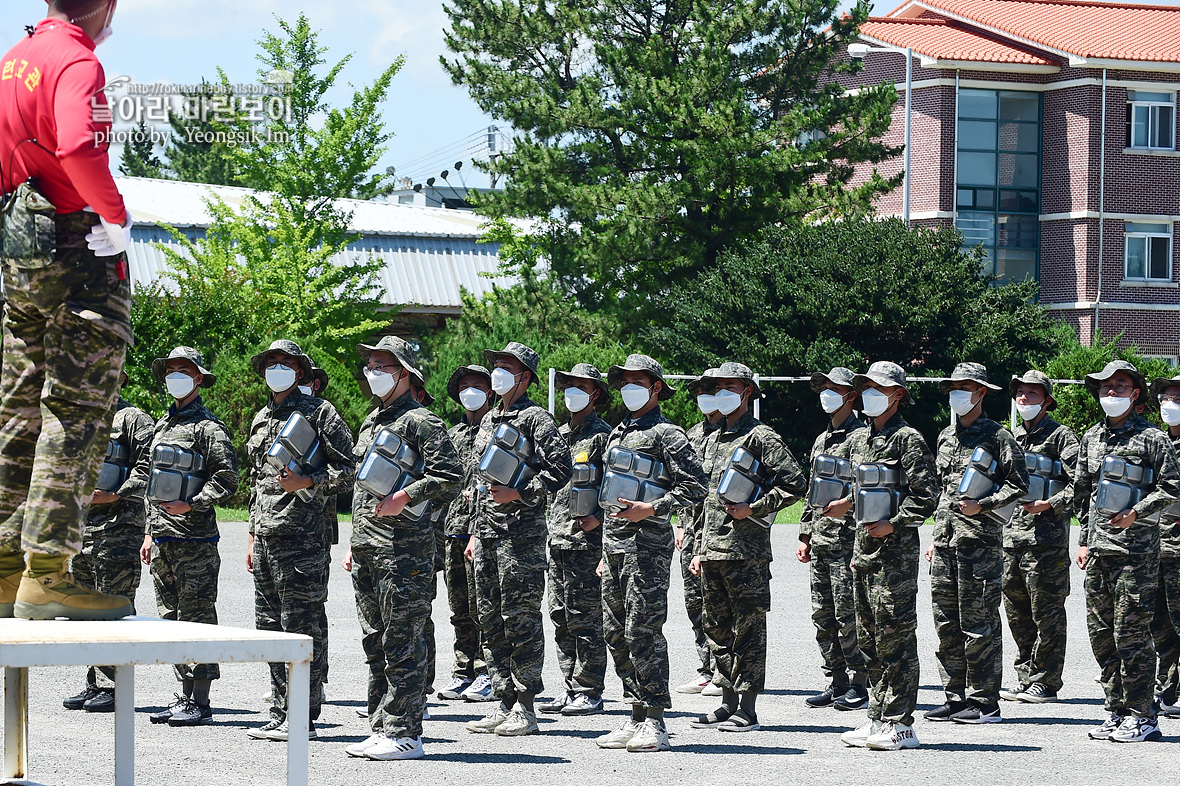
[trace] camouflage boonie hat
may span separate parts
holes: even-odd
[[[1157,377],[1151,382],[1150,389],[1153,400],[1158,405],[1159,396],[1169,387],[1176,386],[1180,387],[1180,373],[1172,377]]]
[[[305,354],[295,341],[281,339],[273,342],[268,349],[255,355],[251,359],[251,366],[255,373],[264,377],[269,355],[276,352],[283,352],[295,358],[304,373],[302,379],[304,383],[309,383],[313,376],[313,365],[309,356]]]
[[[621,388],[621,376],[626,372],[635,371],[642,372],[661,382],[663,386],[657,398],[662,401],[670,398],[677,392],[665,381],[663,367],[655,360],[647,355],[639,354],[630,354],[623,365],[612,365],[608,371],[608,384],[613,388]]]
[[[375,345],[357,344],[356,349],[363,363],[367,363],[373,351],[383,351],[392,354],[400,364],[404,368],[417,380],[421,386],[425,385],[424,375],[418,370],[416,353],[409,343],[397,336],[388,335],[381,338],[379,342]]]
[[[578,363],[569,372],[559,371],[555,372],[555,385],[560,389],[564,389],[571,379],[575,379],[593,382],[601,392],[600,403],[609,403],[610,397],[610,389],[599,370],[591,364],[585,363]]]
[[[828,373],[816,372],[811,375],[810,382],[810,386],[813,391],[818,393],[823,389],[825,384],[829,383],[840,386],[855,388],[855,374],[850,369],[843,367],[834,367]]]
[[[1021,376],[1013,376],[1009,384],[1010,398],[1016,399],[1018,389],[1021,384],[1039,385],[1044,389],[1047,402],[1045,406],[1045,411],[1050,411],[1056,408],[1057,404],[1053,396],[1053,383],[1044,373],[1034,369],[1026,372]]]
[[[435,402],[434,397],[428,392],[424,386],[412,383],[411,390],[415,399],[423,406],[428,408],[433,406]]]
[[[863,392],[869,382],[885,387],[897,387],[902,389],[905,393],[903,401],[909,402],[913,400],[906,384],[906,373],[900,365],[889,361],[879,361],[872,364],[864,374],[855,374],[853,378],[855,389],[859,392]]]
[[[703,391],[703,387],[707,379],[715,378],[719,369],[717,368],[709,368],[701,376],[686,383],[686,387],[690,395],[694,397],[700,395]]]
[[[463,377],[469,375],[479,375],[485,377],[490,387],[491,375],[489,370],[483,366],[479,365],[464,365],[458,367],[452,372],[447,385],[447,392],[449,397],[457,403],[461,403],[459,397],[460,390],[459,385]],[[489,398],[495,394],[489,393]]]
[[[313,365],[312,370],[312,380],[319,382],[320,387],[318,391],[314,391],[317,395],[322,394],[328,386],[329,380],[327,373],[324,369]]]
[[[502,351],[486,350],[484,354],[490,366],[494,367],[494,363],[497,358],[510,357],[516,359],[526,367],[532,374],[531,384],[537,384],[539,380],[539,370],[540,358],[538,353],[531,348],[518,342],[509,342]]]
[[[711,393],[717,389],[717,380],[724,379],[738,379],[750,385],[753,391],[751,400],[762,398],[763,395],[751,369],[744,364],[736,362],[724,362],[716,369],[711,369],[702,388]]]
[[[188,361],[197,367],[198,371],[203,377],[200,387],[207,388],[211,387],[216,383],[217,377],[205,368],[203,356],[197,349],[186,346],[179,346],[172,350],[167,357],[154,359],[151,368],[153,374],[159,383],[164,381],[166,364],[169,360],[180,359]]]
[[[955,383],[965,381],[975,382],[993,391],[998,391],[1002,389],[1000,386],[990,383],[987,378],[987,369],[983,364],[972,362],[966,362],[957,364],[949,379],[939,382],[939,388],[941,392],[946,393],[950,391]]]
[[[1085,376],[1085,384],[1088,391],[1094,398],[1099,398],[1099,388],[1102,382],[1108,380],[1115,374],[1121,372],[1125,373],[1133,379],[1134,384],[1141,392],[1140,397],[1136,399],[1136,404],[1143,403],[1148,399],[1149,393],[1145,376],[1130,362],[1122,360],[1112,360],[1099,372],[1092,373]]]

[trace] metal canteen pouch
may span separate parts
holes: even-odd
[[[306,477],[323,469],[327,462],[325,452],[315,430],[300,413],[295,412],[286,421],[266,456],[266,461],[277,470],[287,469],[289,472]],[[295,495],[304,502],[312,502],[316,496],[314,488],[309,487],[296,490]]]
[[[1095,499],[1095,507],[1098,512],[1111,518],[1124,510],[1131,508],[1142,500],[1146,490],[1150,488],[1153,482],[1153,470],[1133,462],[1124,457],[1108,455],[1104,458],[1101,471],[1101,477]],[[1158,523],[1161,514],[1157,513],[1142,519],[1146,523]]]
[[[898,514],[900,504],[903,497],[904,477],[901,469],[882,463],[859,464],[855,471],[855,477],[857,490],[854,500],[854,512],[856,523],[862,525],[891,520]]]
[[[362,462],[356,477],[356,485],[380,500],[422,478],[425,474],[424,463],[419,454],[411,445],[391,430],[383,428],[376,436]],[[398,517],[414,522],[420,521],[427,516],[431,501],[425,500],[412,506],[407,506]]]
[[[617,500],[621,498],[641,502],[653,502],[670,492],[672,483],[663,463],[646,454],[616,445],[609,450],[599,496],[599,506],[613,514],[621,512],[625,507]],[[652,516],[639,524],[670,524],[670,513],[665,516]]]
[[[603,473],[600,465],[591,461],[587,453],[580,453],[573,465],[573,469],[569,502],[570,517],[579,518],[593,516],[599,511],[599,504],[598,500]]]
[[[174,501],[191,502],[207,481],[203,456],[192,449],[168,444],[160,444],[153,447],[146,498],[150,501],[161,504]]]
[[[744,448],[737,448],[732,455],[718,485],[718,497],[722,502],[736,505],[753,503],[764,496],[766,479],[763,465],[753,454]],[[750,517],[764,527],[769,528],[773,522],[773,515],[769,521],[763,518]]]
[[[958,487],[958,492],[961,497],[978,501],[994,494],[1003,487],[995,478],[999,463],[984,446],[977,446],[973,452],[967,469]],[[982,514],[1005,524],[1011,517],[1017,502],[1016,500],[1008,505]]]
[[[846,498],[850,495],[853,478],[853,467],[848,460],[828,455],[819,455],[813,460],[811,482],[808,494],[807,505],[820,513],[832,502]]]
[[[537,472],[532,444],[528,438],[513,426],[507,423],[502,423],[496,429],[490,442],[484,451],[477,469],[478,474],[486,485],[498,485],[519,490],[524,488]]]
[[[1046,501],[1058,494],[1064,489],[1067,483],[1061,462],[1041,453],[1025,451],[1025,462],[1029,477],[1029,492],[1019,501],[1023,503]]]
[[[115,440],[109,440],[107,448],[96,485],[97,490],[115,493],[126,481],[130,473],[130,452],[128,448]]]

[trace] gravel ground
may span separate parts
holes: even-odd
[[[1104,718],[1096,668],[1086,639],[1080,571],[1073,571],[1066,681],[1061,702],[1044,706],[1003,703],[1004,723],[977,727],[915,722],[921,749],[888,754],[844,747],[838,734],[860,723],[865,714],[808,709],[802,698],[824,687],[811,620],[806,568],[793,559],[798,527],[779,525],[773,530],[775,554],[767,693],[758,704],[762,731],[736,735],[688,728],[689,718],[713,708],[717,699],[675,694],[668,719],[673,751],[649,756],[597,749],[592,738],[620,725],[628,709],[620,703],[621,685],[608,669],[606,715],[575,718],[540,716],[541,735],[512,739],[466,733],[462,725],[491,706],[431,701],[425,735],[426,759],[383,763],[347,758],[343,747],[367,737],[367,726],[354,712],[363,703],[366,674],[349,578],[339,566],[343,545],[335,548],[329,603],[331,670],[319,740],[311,743],[312,783],[518,783],[576,784],[591,776],[596,783],[687,782],[706,784],[817,783],[953,783],[958,784],[1173,783],[1180,721],[1161,720],[1166,738],[1159,744],[1118,745],[1087,740],[1086,730]],[[285,782],[285,745],[246,738],[246,730],[265,721],[262,696],[269,688],[264,664],[225,665],[213,690],[214,722],[208,726],[180,729],[151,725],[146,715],[166,704],[178,686],[166,667],[140,667],[137,676],[136,752],[138,780],[144,784],[268,784]],[[113,781],[113,716],[64,711],[60,700],[83,686],[83,670],[46,668],[31,671],[30,774],[44,784],[99,784]],[[222,624],[253,628],[253,582],[244,567],[246,524],[224,522],[219,610]],[[941,703],[929,599],[929,569],[924,565],[920,581],[919,633],[922,673],[919,712]],[[673,685],[692,677],[695,658],[677,571],[673,576],[667,636],[671,650]],[[436,688],[448,679],[452,639],[445,597],[439,595],[434,608],[440,657]],[[545,679],[550,694],[561,685],[551,645],[547,653]],[[154,610],[151,580],[147,572],[137,600],[142,614]],[[1005,685],[1012,683],[1011,640],[1005,636]]]

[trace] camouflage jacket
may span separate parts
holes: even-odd
[[[707,450],[715,449],[717,443],[709,441],[708,437],[721,427],[721,423],[712,424],[706,419],[695,424],[688,430],[686,435],[690,444],[700,460],[706,479],[711,474],[713,454]],[[678,526],[685,530],[681,547],[691,555],[695,553],[696,534],[700,531],[704,516],[704,503],[702,499],[691,506],[678,511]]]
[[[254,417],[246,444],[252,486],[249,503],[250,532],[258,535],[324,539],[326,499],[349,486],[355,476],[352,433],[332,404],[320,398],[306,395],[296,388],[290,392],[278,407],[273,398]],[[297,411],[315,430],[325,452],[326,466],[309,476],[315,497],[306,502],[293,493],[284,492],[279,482],[279,472],[267,460],[267,454],[289,418]]]
[[[672,483],[671,491],[653,502],[656,517],[668,516],[673,510],[685,508],[705,498],[708,480],[684,430],[662,416],[661,410],[657,407],[638,419],[628,417],[612,430],[608,438],[606,450],[618,445],[649,455],[664,464]],[[675,542],[670,525],[656,524],[648,520],[635,523],[608,515],[603,522],[603,550],[608,553],[632,553],[642,550],[671,548]]]
[[[1118,429],[1110,430],[1105,419],[1089,429],[1082,438],[1075,477],[1075,484],[1081,529],[1079,545],[1088,547],[1090,553],[1097,555],[1157,554],[1160,548],[1160,525],[1142,519],[1170,506],[1180,495],[1180,471],[1169,437],[1138,414],[1131,414]],[[1138,519],[1129,527],[1120,529],[1111,525],[1109,518],[1096,509],[1095,502],[1103,462],[1107,455],[1126,457],[1152,469],[1154,479],[1150,489],[1134,507]]]
[[[1050,545],[1069,547],[1069,531],[1074,505],[1074,476],[1080,444],[1078,437],[1067,427],[1046,414],[1030,432],[1023,422],[1015,428],[1014,437],[1023,451],[1042,454],[1061,463],[1065,474],[1065,487],[1049,499],[1050,509],[1040,514],[1029,514],[1019,503],[1004,530],[1003,544],[1006,549],[1020,545]]]
[[[814,510],[810,505],[805,505],[801,517],[799,534],[802,541],[806,536],[812,548],[846,551],[851,550],[855,537],[855,520],[852,509],[841,519],[822,516],[822,510]],[[813,467],[817,457],[826,455],[844,459],[849,459],[850,438],[858,430],[868,428],[866,424],[855,415],[851,415],[837,428],[833,428],[830,423],[825,431],[818,435],[811,450],[809,468]]]
[[[219,538],[215,506],[228,501],[238,489],[239,483],[235,452],[227,426],[206,408],[201,397],[197,397],[178,412],[172,405],[166,415],[156,423],[152,445],[169,444],[189,449],[201,455],[204,459],[206,482],[191,502],[192,511],[176,516],[166,513],[160,505],[150,502],[146,503],[147,531],[154,538],[168,538],[202,540]]]
[[[1161,513],[1160,536],[1160,557],[1166,559],[1180,559],[1180,503],[1174,503]],[[1180,464],[1180,434],[1173,436],[1170,432],[1166,432],[1171,440],[1174,452]]]
[[[703,504],[704,512],[703,525],[696,534],[693,554],[704,560],[726,560],[771,559],[770,529],[777,511],[793,503],[806,491],[806,478],[781,437],[748,412],[731,426],[726,420],[721,429],[715,431],[708,437],[706,451],[713,454],[711,470],[708,474],[708,492]],[[762,464],[767,478],[766,492],[751,505],[752,515],[737,521],[726,512],[725,504],[718,496],[719,485],[733,455],[739,447],[746,449]]]
[[[898,514],[892,521],[896,531],[882,538],[872,537],[863,526],[857,526],[852,563],[856,567],[865,568],[903,558],[915,557],[918,546],[918,529],[934,511],[938,496],[938,483],[934,458],[921,434],[896,413],[879,431],[872,423],[868,428],[855,430],[848,440],[848,454],[853,467],[865,463],[882,463],[902,469],[905,483],[905,494],[900,504]]]
[[[131,466],[127,480],[115,491],[119,499],[112,504],[92,505],[89,510],[86,528],[87,532],[105,532],[125,526],[133,527],[140,533],[144,533],[146,522],[144,495],[148,481],[154,425],[152,418],[145,412],[120,398],[111,428],[110,439],[128,447]]]
[[[520,431],[531,443],[539,468],[537,474],[520,490],[521,498],[505,504],[495,503],[486,492],[473,494],[475,509],[473,531],[479,538],[492,539],[511,537],[548,537],[544,511],[549,494],[557,492],[570,481],[572,474],[572,459],[568,445],[559,432],[557,423],[549,412],[524,396],[506,410],[502,400],[482,418],[474,447],[474,456],[477,464],[490,443],[497,428],[507,422]]]
[[[474,508],[475,482],[475,470],[481,457],[474,452],[474,446],[479,430],[479,423],[469,423],[465,416],[461,421],[449,429],[448,434],[459,456],[463,474],[459,492],[449,505],[445,518],[444,533],[446,537],[464,537],[470,535]]]
[[[574,550],[589,550],[600,551],[602,542],[602,524],[587,532],[568,514],[572,480],[556,493],[550,493],[547,515],[550,548]],[[607,438],[611,430],[611,426],[594,411],[585,417],[575,433],[571,421],[559,427],[559,432],[569,445],[574,462],[585,452],[587,459],[602,466]],[[595,515],[601,521],[604,513],[599,509]]]
[[[360,466],[379,433],[387,429],[403,439],[416,450],[424,464],[424,476],[404,487],[412,506],[424,500],[431,500],[432,507],[449,505],[457,491],[463,475],[459,457],[448,435],[445,423],[408,393],[385,405],[380,405],[369,413],[361,425],[353,453],[356,466]],[[404,516],[376,517],[374,510],[381,500],[359,486],[354,484],[351,548],[388,549],[432,560],[436,549],[435,526],[429,513],[420,521],[411,521]]]
[[[1024,496],[1028,490],[1028,478],[1022,451],[1011,433],[998,423],[981,415],[967,427],[957,424],[946,427],[938,436],[936,452],[936,468],[941,486],[941,491],[936,509],[933,541],[935,546],[950,547],[987,545],[1001,547],[1005,523],[986,513],[1003,507]],[[977,447],[984,447],[996,460],[995,480],[1004,482],[1000,490],[978,501],[983,511],[974,517],[960,513],[959,504],[963,498],[957,490],[970,464],[972,454]]]

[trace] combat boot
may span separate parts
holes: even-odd
[[[10,618],[14,616],[14,606],[23,571],[8,576],[0,577],[0,618]]]
[[[133,614],[132,604],[126,598],[102,593],[79,585],[68,571],[64,562],[58,572],[33,578],[26,571],[22,576],[15,600],[14,611],[16,617],[33,620],[50,620],[61,617],[73,620],[114,620]]]

